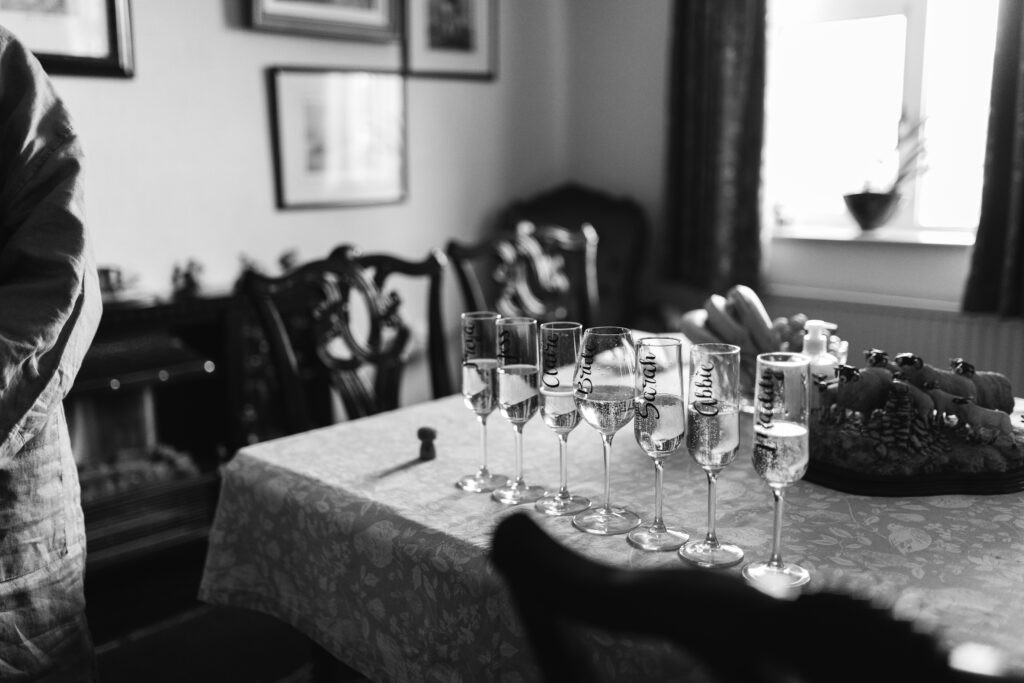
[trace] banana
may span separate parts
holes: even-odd
[[[728,311],[728,301],[724,296],[717,294],[711,294],[703,305],[707,315],[706,327],[715,335],[720,338],[723,342],[736,345],[747,350],[755,349],[754,343],[749,333]]]
[[[772,334],[776,344],[774,348],[778,350],[798,352],[802,350],[804,333],[804,325],[807,319],[806,315],[799,313],[791,317],[780,317],[773,320],[772,327]]]
[[[701,308],[691,310],[684,313],[679,320],[679,329],[693,344],[706,343],[721,343],[722,340],[715,335],[707,328],[706,323],[708,315],[706,310]]]
[[[730,288],[726,294],[726,298],[737,319],[747,331],[760,353],[778,350],[778,346],[775,342],[772,332],[772,320],[769,316],[762,302],[753,289],[745,285],[737,284]]]
[[[772,332],[773,340],[776,349],[783,350],[787,350],[788,347],[783,344],[789,341],[789,317],[781,316],[774,319],[772,323]]]
[[[790,350],[798,352],[803,350],[803,342],[805,325],[808,319],[808,315],[801,313],[797,313],[790,317],[789,323],[791,332],[790,343]]]

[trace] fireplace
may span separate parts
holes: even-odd
[[[232,296],[167,302],[107,302],[100,328],[65,404],[82,490],[90,570],[99,570],[206,537],[213,514],[219,482],[218,467],[238,448],[232,355],[235,303]]]

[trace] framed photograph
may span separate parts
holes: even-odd
[[[405,195],[405,83],[400,73],[359,70],[276,68],[269,70],[278,208],[309,208],[394,203],[403,200]]]
[[[252,0],[252,26],[257,29],[318,36],[381,42],[397,41],[401,36],[400,0]]]
[[[134,66],[130,0],[0,0],[0,23],[18,37],[34,54],[49,74],[125,77],[133,77]]]
[[[497,19],[495,0],[406,0],[406,39],[405,48],[406,70],[410,75],[491,79],[495,77],[497,56]]]

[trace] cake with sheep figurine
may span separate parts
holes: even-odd
[[[979,492],[1001,493],[1024,489],[1024,419],[1015,409],[1014,391],[1008,378],[999,372],[980,371],[964,358],[951,358],[948,369],[935,366],[913,353],[901,353],[892,357],[882,349],[868,349],[863,366],[839,365],[833,378],[815,377],[812,393],[810,427],[811,467],[807,479],[858,492],[885,494]]]

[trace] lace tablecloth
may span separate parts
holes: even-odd
[[[479,431],[473,416],[456,396],[248,447],[226,465],[200,596],[206,602],[257,609],[292,624],[353,668],[379,681],[529,681],[539,677],[501,579],[486,560],[490,537],[497,522],[512,511],[483,494],[462,493],[452,483],[479,465]],[[998,647],[1013,667],[1024,667],[1024,494],[895,498],[853,496],[799,481],[787,491],[782,555],[811,570],[810,590],[833,587],[871,597],[936,633],[948,647],[972,641]],[[771,493],[753,471],[749,458],[750,428],[745,424],[740,455],[718,480],[718,537],[744,547],[748,559],[763,559],[770,553],[772,525]],[[665,477],[665,520],[694,534],[704,534],[706,519],[706,477],[683,450],[667,461]],[[684,566],[674,553],[646,553],[631,548],[623,536],[599,537],[575,531],[569,518],[548,518],[532,512],[550,534],[587,556],[624,567]],[[653,508],[653,465],[636,445],[629,426],[615,436],[610,497],[649,518]],[[571,434],[569,488],[598,502],[604,493],[600,441],[595,431],[583,423]],[[558,487],[557,439],[536,417],[525,429],[524,473],[527,483]],[[495,412],[488,422],[491,470],[509,474],[513,466],[513,429]],[[420,463],[417,429],[426,425],[437,431],[435,460]]]

